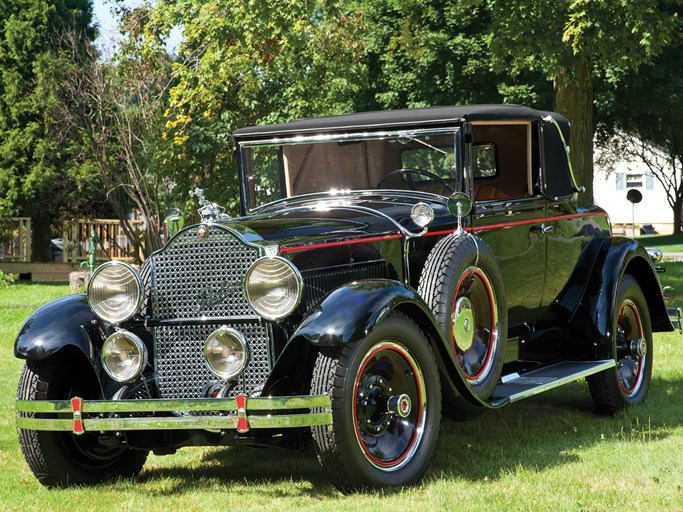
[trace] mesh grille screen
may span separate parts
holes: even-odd
[[[253,311],[248,304],[244,291],[244,277],[249,267],[259,256],[258,249],[246,245],[231,233],[222,229],[214,227],[207,230],[203,238],[199,236],[197,229],[191,229],[179,234],[164,251],[155,255],[153,259],[154,277],[152,293],[155,316],[160,319],[185,318],[212,318],[254,315]]]
[[[194,325],[192,326],[165,326],[156,328],[157,342],[157,374],[159,390],[162,398],[200,398],[205,385],[210,382],[220,382],[222,381],[207,368],[203,356],[203,348],[206,338],[220,325]],[[253,324],[222,324],[240,331],[248,341],[250,352],[250,359],[246,370],[238,379],[238,383],[232,390],[229,396],[234,396],[239,393],[251,395],[262,387],[270,372],[267,331],[265,325]]]

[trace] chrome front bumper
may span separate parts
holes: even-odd
[[[38,401],[16,400],[16,426],[21,429],[52,431],[70,431],[77,435],[90,431],[163,430],[211,429],[218,430],[235,430],[240,433],[245,433],[252,429],[275,429],[330,425],[332,421],[330,396],[326,395],[252,398],[240,395],[232,398],[189,399],[177,400],[160,399],[107,401],[86,400],[76,397],[69,400],[55,401]],[[309,412],[295,412],[307,408]]]

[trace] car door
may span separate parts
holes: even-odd
[[[512,336],[521,327],[535,319],[540,310],[545,277],[546,259],[546,235],[543,223],[546,207],[545,199],[534,179],[538,174],[537,159],[534,155],[531,144],[533,129],[531,121],[514,122],[472,123],[472,194],[475,201],[475,208],[472,217],[472,231],[487,242],[495,254],[501,271],[508,312],[508,329]]]

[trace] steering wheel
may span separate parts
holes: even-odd
[[[447,181],[435,174],[425,170],[414,168],[400,168],[389,173],[379,180],[376,186],[379,189],[384,182],[395,175],[402,175],[403,179],[407,183],[410,190],[416,190],[415,183],[411,175],[414,174],[425,176],[440,183],[453,194],[454,189]]]

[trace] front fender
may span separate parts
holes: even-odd
[[[647,301],[654,332],[672,331],[673,327],[668,316],[659,282],[652,262],[645,249],[635,240],[614,236],[609,243],[604,245],[598,257],[582,301],[583,317],[592,321],[594,332],[594,340],[597,344],[599,358],[612,358],[614,310],[620,282],[624,274],[630,274],[638,281]]]
[[[316,346],[336,346],[361,339],[368,335],[377,324],[390,312],[402,304],[409,303],[416,306],[426,315],[431,316],[430,310],[415,290],[400,282],[389,280],[375,280],[350,283],[334,290],[317,306],[306,315],[291,339],[303,338],[309,343]],[[433,317],[432,322],[436,325]]]
[[[397,310],[403,312],[416,322],[431,341],[433,350],[440,370],[447,380],[448,387],[474,405],[485,407],[491,406],[473,394],[446,340],[429,307],[414,289],[402,282],[390,280],[369,280],[350,283],[339,288],[327,295],[323,301],[306,315],[298,328],[291,337],[285,352],[304,343],[320,347],[338,346],[359,340],[366,336],[391,312]]]
[[[24,323],[16,339],[14,347],[14,354],[17,358],[33,360],[41,360],[51,357],[64,348],[69,346],[77,348],[92,362],[94,355],[94,351],[89,330],[95,317],[88,304],[85,295],[81,294],[63,297],[52,301],[42,306],[31,315]]]

